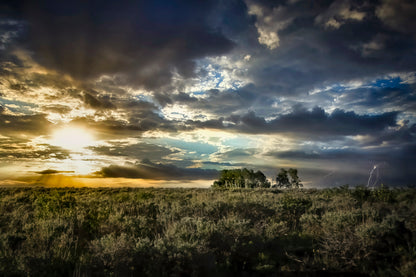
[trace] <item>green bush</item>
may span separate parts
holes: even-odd
[[[233,189],[227,190],[199,189],[139,189],[123,188],[119,189],[27,188],[0,188],[0,276],[231,276],[319,276],[323,275],[400,276],[416,276],[416,191],[412,189],[390,189],[383,187],[374,191],[363,187],[350,188],[346,187],[318,190]]]

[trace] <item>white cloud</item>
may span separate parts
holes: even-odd
[[[246,55],[245,57],[244,55],[244,60],[248,62],[249,60],[250,62],[251,56],[252,55]]]
[[[294,19],[292,15],[288,12],[287,8],[280,6],[271,9],[254,2],[250,1],[246,1],[248,9],[248,14],[256,16],[256,21],[255,25],[257,29],[259,35],[258,39],[259,43],[265,45],[271,50],[275,49],[280,46],[280,39],[278,35],[278,32],[286,28],[292,21]]]
[[[192,78],[184,78],[178,74],[175,73],[171,87],[177,92],[184,92],[193,95],[194,97],[201,98],[205,97],[204,93],[209,90],[213,89],[217,89],[222,91],[227,90],[236,90],[251,82],[251,80],[247,74],[249,64],[252,59],[251,55],[247,54],[246,55],[237,54],[233,55],[207,58],[197,61],[197,66],[196,70],[198,73],[196,77]]]
[[[318,94],[324,92],[329,92],[335,90],[339,90],[346,91],[356,89],[362,87],[364,83],[363,84],[364,80],[360,80],[356,79],[358,80],[351,80],[347,82],[333,83],[334,84],[325,85],[321,87],[318,87],[313,89],[308,92],[309,95],[313,95]]]
[[[331,28],[338,29],[341,25],[341,23],[335,19],[334,18],[330,18],[329,20],[328,18],[328,22],[327,20],[325,24],[324,24],[326,28]]]
[[[402,81],[401,83],[404,84],[415,84],[416,82],[416,72],[404,72],[406,73],[402,73],[398,74]]]
[[[364,57],[370,56],[378,51],[383,49],[385,46],[385,37],[381,35],[376,35],[373,39],[368,42],[363,44],[361,47],[361,52]]]
[[[362,21],[366,15],[366,13],[353,8],[348,0],[337,0],[331,4],[329,8],[323,13],[319,15],[315,18],[315,23],[323,26],[328,29],[338,29],[349,20]]]
[[[200,119],[201,114],[197,111],[191,109],[184,105],[172,104],[174,105],[168,105],[161,109],[161,112],[166,120],[178,120],[180,121]],[[204,115],[203,118],[205,120],[208,118]]]

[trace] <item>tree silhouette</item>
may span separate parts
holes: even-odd
[[[267,179],[265,175],[260,171],[254,172],[251,168],[251,170],[246,168],[242,169],[222,170],[220,176],[218,180],[214,181],[213,187],[232,188],[254,188],[259,187],[268,188],[270,187],[270,183]]]
[[[276,178],[276,186],[280,188],[289,188],[290,186],[290,184],[288,176],[288,171],[282,168],[281,168],[279,173],[278,174]]]
[[[300,178],[298,176],[298,170],[296,169],[290,168],[288,171],[290,179],[291,186],[292,188],[296,188],[303,187],[303,183],[302,185]]]
[[[276,187],[281,188],[296,188],[303,187],[303,183],[302,185],[300,178],[298,176],[298,170],[293,168],[291,168],[287,170],[283,168],[281,168],[276,178]]]

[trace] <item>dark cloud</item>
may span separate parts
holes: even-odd
[[[416,140],[416,124],[408,125],[406,121],[404,126],[391,130],[386,130],[378,135],[377,136],[373,136],[367,139],[363,142],[363,146],[390,147],[398,147],[408,145],[414,143]]]
[[[202,163],[205,165],[220,166],[222,167],[227,166],[225,167],[234,166],[238,166],[238,163],[237,165],[233,163],[227,162],[217,162],[207,161]]]
[[[392,126],[396,126],[396,121],[398,112],[391,112],[378,115],[359,115],[352,111],[347,112],[342,110],[336,109],[330,114],[326,113],[322,108],[316,107],[313,110],[309,111],[302,108],[296,109],[290,114],[280,116],[276,119],[264,124],[261,119],[250,113],[242,118],[242,122],[250,129],[256,126],[262,126],[268,129],[275,130],[279,130],[283,132],[292,132],[307,133],[321,135],[347,135],[366,134],[383,130],[388,127]]]
[[[91,147],[89,148],[98,154],[112,156],[124,156],[134,158],[138,160],[144,160],[144,159],[152,161],[158,161],[167,156],[174,153],[178,152],[177,150],[173,150],[168,148],[152,144],[145,143],[141,143],[128,145],[124,145],[121,143],[115,143],[111,146],[103,146]]]
[[[28,21],[27,36],[20,40],[22,45],[33,51],[36,61],[47,67],[83,80],[105,74],[119,74],[120,79],[128,83],[153,88],[169,83],[174,69],[184,77],[192,76],[194,68],[193,59],[226,53],[233,47],[233,43],[208,24],[210,14],[217,5],[214,1],[195,2],[191,1],[149,1],[145,2],[129,1],[101,1],[97,2],[67,1],[55,1],[43,0],[35,3],[24,1],[16,1],[14,16]]]
[[[83,99],[86,105],[96,109],[114,109],[115,107],[113,103],[112,104],[108,96],[95,96],[91,93],[87,92],[84,92],[82,96],[83,96]],[[94,94],[97,94],[95,91]]]
[[[124,110],[128,110],[133,112],[138,111],[156,111],[158,110],[155,104],[146,101],[142,101],[135,99],[119,99],[117,102],[117,106],[122,109]]]
[[[5,108],[0,106],[0,130],[3,135],[10,135],[8,134],[21,135],[25,134],[28,135],[43,135],[48,133],[52,125],[46,118],[46,114],[24,115],[10,115],[4,113]]]
[[[321,25],[327,29],[338,29],[343,25],[348,23],[348,21],[361,21],[366,17],[365,9],[363,9],[363,5],[359,5],[357,1],[337,0],[332,2],[329,6],[327,10],[320,14],[315,18],[315,22]]]
[[[190,110],[198,112],[198,117],[202,119],[212,115],[217,116],[217,118],[200,123],[206,128],[213,127],[217,125],[221,125],[221,121],[225,118],[246,112],[251,109],[255,109],[259,113],[265,116],[269,116],[271,112],[275,112],[277,109],[272,107],[274,99],[264,95],[260,95],[255,92],[255,87],[249,84],[236,90],[231,90],[221,91],[217,89],[213,89],[206,91],[203,98],[194,96],[183,92],[176,94],[158,94],[156,97],[157,101],[163,106],[170,104],[178,104],[187,106]]]
[[[17,20],[15,20],[11,17],[4,15],[0,11],[0,63],[5,61],[9,62],[13,62],[14,58],[12,54],[8,51],[8,48],[13,48],[14,43],[15,44],[18,37],[21,33],[24,27],[23,23]],[[4,9],[6,11],[5,7],[0,6],[0,10]]]
[[[350,106],[370,108],[391,108],[396,109],[400,108],[403,111],[416,111],[416,100],[415,89],[413,85],[403,84],[396,84],[401,80],[396,77],[395,83],[389,85],[386,80],[386,84],[381,83],[381,87],[374,86],[365,88],[359,88],[351,90],[343,94],[343,103]]]
[[[288,151],[272,152],[268,154],[279,159],[306,164],[309,166],[315,165],[317,169],[324,169],[323,172],[318,171],[314,173],[312,168],[306,169],[306,174],[308,179],[312,180],[314,185],[327,187],[329,186],[349,184],[355,185],[360,184],[367,185],[369,176],[372,169],[376,166],[377,170],[374,174],[377,174],[378,182],[378,186],[382,183],[389,186],[405,186],[414,184],[416,177],[416,173],[413,169],[413,165],[416,161],[416,146],[413,139],[408,145],[398,146],[394,148],[388,147],[363,149],[361,148],[339,149],[326,150],[318,149],[310,151],[299,150],[295,151]],[[300,172],[305,171],[301,167]]]
[[[389,27],[400,32],[408,33],[416,35],[416,24],[415,20],[416,14],[416,8],[415,1],[411,0],[382,0],[380,5],[376,8],[376,14],[381,21]]]
[[[265,3],[261,1],[254,3],[262,8],[268,10],[276,10],[283,9],[294,17],[277,32],[276,27],[266,31],[278,33],[280,45],[271,51],[257,51],[248,72],[259,93],[275,95],[305,95],[316,87],[321,87],[329,84],[364,78],[374,78],[394,72],[413,71],[416,60],[416,56],[413,50],[415,46],[415,41],[409,39],[407,34],[393,30],[380,22],[379,18],[375,14],[375,10],[379,7],[376,1],[371,1],[364,3],[360,1],[337,0],[311,3],[307,1],[300,1],[295,5],[286,5],[276,1]],[[330,20],[338,23],[337,27],[327,28],[323,26]],[[395,13],[394,18],[399,19],[399,15]],[[271,17],[279,17],[271,13]],[[410,21],[412,17],[405,15]],[[273,18],[268,20],[273,22]]]
[[[96,120],[94,116],[87,116],[75,118],[70,122],[74,124],[84,126],[94,131],[100,138],[107,139],[112,139],[124,137],[140,137],[145,131],[158,131],[175,132],[178,130],[175,122],[170,121],[163,118],[158,114],[152,111],[145,110],[141,111],[140,110],[127,114],[126,120],[124,120],[104,114],[105,118],[101,120]]]
[[[32,72],[28,73],[24,71],[17,79],[18,83],[14,84],[14,86],[25,88],[19,90],[24,93],[28,88],[33,88],[38,89],[44,87],[48,87],[52,89],[56,90],[56,96],[61,97],[60,93],[67,92],[70,96],[71,89],[75,85],[72,80],[61,74],[46,72],[41,73],[37,72]],[[19,69],[16,68],[15,72],[20,73]],[[24,66],[20,67],[24,69]]]
[[[183,92],[179,92],[178,94],[172,96],[172,97],[175,102],[182,103],[193,103],[198,102],[198,98],[190,96],[189,94]],[[163,102],[167,103],[169,102],[171,103],[173,101],[160,101],[158,102]]]
[[[374,133],[383,131],[385,128],[397,126],[397,120],[398,112],[390,112],[377,115],[359,115],[352,111],[347,112],[343,110],[337,109],[330,114],[326,113],[322,108],[316,107],[310,111],[300,106],[295,106],[291,113],[282,115],[270,121],[266,121],[263,117],[259,117],[252,111],[242,116],[234,116],[224,119],[225,118],[203,122],[190,122],[201,128],[220,128],[234,130],[249,133],[291,133],[302,134],[313,137],[328,136],[342,136]],[[232,125],[225,126],[224,122],[232,122]]]
[[[72,109],[72,107],[64,105],[57,104],[55,105],[46,105],[42,107],[42,110],[46,112],[50,112],[62,114],[66,114],[70,112]]]
[[[66,150],[59,147],[49,145],[44,147],[40,150],[34,147],[27,147],[23,148],[17,147],[13,147],[9,149],[0,150],[0,157],[5,158],[8,160],[13,159],[23,159],[34,160],[39,159],[43,160],[52,159],[64,160],[70,158],[70,152]]]
[[[333,150],[310,150],[312,151],[295,150],[289,151],[271,152],[266,155],[274,156],[280,159],[295,160],[310,160],[314,161],[323,160],[335,161],[340,160],[355,160],[353,159],[361,160],[365,157],[368,156],[368,152],[361,151],[357,151],[357,149],[337,149]]]
[[[187,104],[187,105],[196,110],[202,110],[219,115],[229,115],[237,111],[246,110],[256,104],[256,103],[261,101],[262,97],[258,95],[253,91],[251,86],[247,86],[236,91],[232,90],[221,92],[216,89],[209,90],[206,94],[206,98],[198,99],[194,97],[186,97],[181,94],[172,96],[173,101],[175,102]]]
[[[69,151],[59,147],[47,144],[35,145],[28,139],[24,139],[20,137],[0,137],[0,159],[5,160],[13,160],[17,159],[34,160],[38,159],[42,160],[49,159],[55,159],[62,160],[70,158],[70,154]]]
[[[125,166],[111,165],[107,167],[102,168],[97,174],[103,177],[115,177],[152,179],[173,180],[186,180],[209,179],[215,179],[218,175],[218,171],[210,169],[190,168],[180,168],[174,165],[170,164],[153,163],[147,160],[141,161],[141,163],[129,166]]]
[[[293,150],[291,151],[271,152],[267,153],[267,155],[272,156],[274,156],[281,159],[286,159],[305,160],[311,160],[321,158],[320,154],[319,154],[315,151],[308,152],[297,150],[295,151]]]
[[[226,128],[224,124],[224,118],[222,117],[218,119],[214,119],[203,121],[199,121],[189,120],[186,122],[189,127],[190,125],[190,129],[195,129],[193,128],[199,129],[197,128],[216,129],[224,129]]]
[[[416,145],[413,140],[413,143],[403,147],[389,148],[384,149],[383,161],[387,161],[385,167],[388,174],[385,176],[387,185],[388,184],[405,186],[408,185],[415,185],[416,173],[414,169],[414,165],[416,162]]]
[[[12,90],[22,93],[26,91],[27,91],[28,88],[24,85],[19,83],[11,83],[10,85],[9,83],[9,88]]]
[[[247,148],[243,149],[240,148],[236,149],[235,149],[218,154],[217,157],[218,157],[222,160],[227,161],[237,161],[251,157],[253,157],[257,150],[253,148]]]
[[[73,171],[61,171],[50,169],[46,169],[46,170],[35,172],[36,173],[42,175],[58,174],[61,173],[73,173]]]
[[[159,110],[156,105],[148,101],[140,100],[133,96],[127,94],[124,90],[120,89],[115,91],[109,90],[105,86],[98,90],[92,89],[87,86],[81,86],[79,87],[62,89],[56,95],[56,97],[61,97],[65,96],[81,100],[84,105],[97,111],[97,113],[104,112],[107,110],[119,110],[124,112],[129,115],[146,112],[152,113]]]

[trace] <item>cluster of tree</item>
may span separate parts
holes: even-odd
[[[300,178],[298,177],[298,173],[297,169],[290,168],[288,170],[281,168],[276,178],[276,184],[272,187],[283,188],[299,188],[304,186],[301,182]]]
[[[245,169],[240,169],[222,170],[220,174],[219,180],[214,182],[213,187],[234,188],[269,188],[271,185],[264,174],[260,171],[255,172],[251,169],[243,168]]]
[[[243,168],[245,169],[240,169],[222,170],[219,179],[216,181],[214,181],[213,187],[224,188],[269,188],[272,186],[264,174],[260,171],[255,172],[251,169]],[[276,178],[276,183],[271,187],[278,188],[299,188],[303,186],[299,177],[297,169],[291,168],[287,170],[282,168],[281,168]]]

